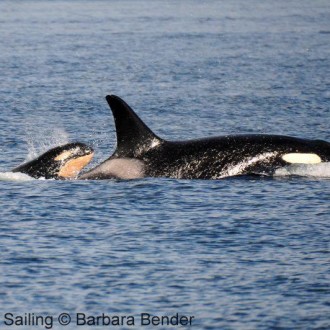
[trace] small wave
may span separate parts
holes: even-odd
[[[21,182],[24,181],[28,181],[35,180],[35,179],[26,174],[22,173],[4,172],[0,172],[0,181],[17,181]]]
[[[289,176],[293,175],[309,177],[330,178],[330,164],[328,161],[327,163],[323,163],[310,165],[304,164],[297,164],[284,167],[276,170],[274,176]]]

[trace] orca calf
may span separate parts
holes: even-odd
[[[21,165],[13,169],[12,172],[18,172],[26,174],[34,178],[57,179],[72,179],[77,177],[82,168],[86,166],[92,159],[94,152],[92,148],[82,143],[77,142],[59,146],[49,150],[37,158]]]
[[[113,95],[108,95],[106,99],[112,111],[115,122],[117,138],[117,147],[112,156],[93,169],[81,175],[78,179],[108,179],[112,178],[125,179],[130,179],[146,177],[161,177],[185,179],[218,179],[230,176],[245,175],[273,175],[276,169],[293,164],[316,164],[330,161],[330,143],[319,140],[311,140],[279,135],[232,135],[184,141],[167,141],[160,138],[149,129],[129,106],[120,97]]]

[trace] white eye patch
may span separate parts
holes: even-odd
[[[54,159],[56,161],[62,161],[66,159],[72,155],[72,150],[68,150],[70,151],[65,151],[63,152]]]
[[[321,158],[316,154],[308,153],[290,153],[282,156],[282,159],[287,162],[289,163],[296,164],[317,164],[322,162]]]

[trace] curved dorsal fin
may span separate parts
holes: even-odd
[[[114,118],[116,128],[117,142],[117,147],[115,155],[121,157],[136,157],[145,151],[158,145],[162,140],[151,131],[142,120],[141,120],[127,103],[117,96],[113,95],[107,95],[106,99],[112,111]]]

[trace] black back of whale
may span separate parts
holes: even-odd
[[[235,175],[258,174],[273,174],[276,169],[289,164],[280,157],[284,154],[293,153],[312,153],[321,154],[321,148],[319,146],[315,147],[315,142],[303,140],[291,137],[271,135],[266,136],[256,135],[239,135],[178,142],[169,142],[165,144],[157,150],[151,150],[145,153],[144,158],[147,162],[148,166],[146,172],[147,176],[165,176],[191,179],[195,178],[202,179],[217,179],[223,177]],[[327,157],[323,156],[323,160],[330,161],[330,150]]]
[[[217,179],[226,176],[252,174],[272,174],[276,168],[289,164],[283,160],[282,156],[289,153],[316,154],[325,162],[330,161],[330,143],[319,140],[310,140],[278,135],[232,135],[184,141],[167,141],[160,138],[147,127],[126,102],[117,96],[109,95],[106,99],[112,111],[115,122],[117,137],[117,147],[113,155],[102,164],[110,163],[113,159],[133,159],[141,161],[143,165],[143,176],[152,177],[163,177],[193,179]],[[98,171],[98,167],[86,174],[84,178],[90,178],[99,179],[117,177],[112,171],[106,172],[102,169]]]

